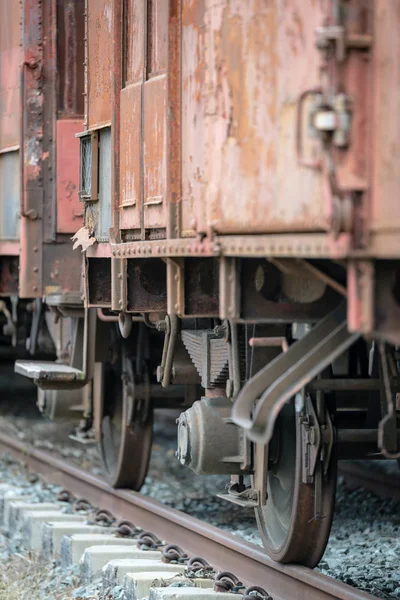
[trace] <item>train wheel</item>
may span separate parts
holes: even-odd
[[[153,409],[151,405],[149,376],[145,364],[142,365],[140,376],[134,373],[133,362],[123,350],[122,359],[122,371],[118,385],[108,386],[108,393],[112,394],[111,403],[104,402],[101,425],[100,447],[108,481],[113,487],[128,488],[138,491],[143,484],[147,473],[152,444]],[[119,378],[114,375],[114,380]]]
[[[255,510],[260,534],[269,556],[276,561],[296,563],[312,568],[316,566],[322,557],[328,540],[334,508],[336,485],[336,459],[332,451],[326,473],[324,476],[322,462],[318,459],[313,483],[303,483],[304,433],[301,428],[300,418],[296,414],[294,402],[291,402],[281,411],[269,449],[269,467],[267,477],[267,504]]]

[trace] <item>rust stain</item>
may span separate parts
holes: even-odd
[[[205,11],[205,0],[186,0],[183,2],[182,17],[182,26],[184,27],[191,26],[195,23],[200,24],[204,23]]]
[[[112,4],[110,0],[89,0],[88,7],[88,46],[89,50],[88,59],[88,80],[89,108],[89,128],[111,121],[111,116],[112,47]]]
[[[20,23],[22,19],[22,7],[20,2],[11,2],[7,0],[1,0],[0,5],[0,150],[20,144],[19,134],[20,108],[20,67],[22,60],[21,35]]]
[[[257,128],[256,113],[259,100],[259,85],[265,85],[269,87],[268,102],[265,107],[272,122],[276,121],[277,69],[279,62],[277,51],[277,26],[275,10],[255,9],[247,28],[243,22],[243,17],[237,14],[231,15],[230,5],[224,8],[220,32],[215,37],[216,54],[217,90],[219,101],[218,111],[227,121],[226,145],[232,145],[232,138],[240,148],[240,166],[245,177],[257,178],[260,168],[265,168],[260,163],[260,150],[264,145],[261,133]],[[272,166],[273,157],[271,151],[266,158],[266,163]]]

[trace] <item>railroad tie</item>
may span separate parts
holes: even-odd
[[[83,580],[87,583],[96,578],[101,578],[103,567],[112,560],[123,559],[128,559],[137,560],[142,563],[154,563],[162,565],[161,560],[161,552],[152,550],[141,550],[134,546],[124,545],[123,544],[110,546],[106,545],[96,545],[86,549],[81,560]]]
[[[169,563],[164,563],[159,560],[149,560],[128,558],[112,559],[103,567],[103,575],[102,580],[105,587],[109,586],[122,585],[124,576],[128,573],[153,572],[158,572],[180,574],[184,574],[185,566]]]
[[[53,511],[27,511],[23,514],[21,527],[24,541],[28,549],[32,551],[40,551],[42,547],[42,530],[45,524],[53,524],[61,521],[65,523],[67,522],[71,525],[84,522],[84,517],[78,514],[67,514],[58,510]]]
[[[215,582],[211,579],[201,578],[189,578],[184,575],[171,572],[156,572],[127,573],[123,580],[123,586],[126,598],[130,600],[140,600],[148,596],[151,588],[165,588],[170,585],[184,587],[209,588],[213,588]]]
[[[107,546],[119,545],[128,546],[136,546],[136,540],[129,538],[119,538],[111,534],[107,530],[107,533],[101,533],[87,534],[81,533],[64,536],[61,543],[61,553],[60,560],[63,567],[79,563],[86,549],[99,544]]]
[[[51,559],[57,559],[60,557],[61,549],[61,544],[63,536],[78,533],[100,533],[104,532],[109,533],[111,529],[96,525],[90,525],[83,522],[72,522],[60,519],[57,521],[44,523],[41,530],[42,547],[42,551],[44,558]]]

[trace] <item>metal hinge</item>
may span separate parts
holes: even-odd
[[[352,34],[346,35],[345,27],[341,25],[332,25],[324,27],[320,27],[316,29],[317,40],[316,43],[318,50],[325,51],[331,49],[333,45],[335,49],[336,60],[340,63],[344,61],[348,50],[353,49],[366,50],[370,48],[372,44],[372,36],[367,34]]]

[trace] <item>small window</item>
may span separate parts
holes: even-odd
[[[80,187],[79,196],[81,200],[88,202],[98,200],[98,134],[96,130],[89,135],[81,137],[80,152]]]

